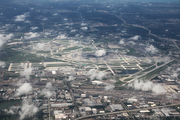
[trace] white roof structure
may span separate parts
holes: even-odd
[[[62,112],[62,110],[54,110],[54,115],[61,114]]]
[[[97,85],[103,84],[103,82],[99,81],[92,81],[92,84]]]
[[[110,105],[110,106],[113,112],[114,111],[119,110],[123,110],[123,108],[121,104],[112,104],[114,105]]]
[[[137,102],[137,99],[131,98],[129,98],[127,102],[130,103]]]
[[[144,113],[151,112],[148,110],[142,110],[139,112]]]
[[[91,109],[90,107],[80,107],[80,109],[79,107],[80,111],[84,111],[83,110],[87,112],[92,110]]]
[[[56,71],[52,71],[52,74],[56,74]]]
[[[57,114],[56,116],[55,114],[55,119],[59,120],[62,119],[66,119],[68,116],[64,114]]]

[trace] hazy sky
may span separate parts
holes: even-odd
[[[111,2],[116,1],[128,1],[126,2],[130,1],[133,2],[137,1],[144,2],[180,2],[180,0],[76,0],[79,1],[107,1]],[[17,1],[34,1],[32,2],[39,1],[43,2],[48,1],[57,1],[55,0],[14,0]],[[56,0],[59,1],[77,1],[75,0]],[[12,0],[0,0],[1,1],[14,1]]]

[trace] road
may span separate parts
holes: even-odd
[[[132,76],[136,76],[142,72],[150,68],[156,64],[154,64],[150,66],[142,71],[140,71],[132,75],[127,76],[129,77],[124,77],[120,79],[120,80],[124,82],[125,79],[128,79],[134,77]]]
[[[161,106],[152,107],[144,108],[130,110],[126,110],[114,112],[107,113],[101,114],[90,115],[82,117],[77,118],[74,120],[79,120],[92,117],[99,116],[108,115],[122,113],[131,112],[144,110],[155,109],[159,108],[168,107],[180,105],[180,103],[175,104]]]
[[[135,120],[134,116],[133,116],[129,110],[129,109],[121,100],[121,104],[126,111],[129,111],[127,112],[132,119]]]
[[[149,33],[149,35],[153,36],[159,39],[163,39],[168,41],[172,41],[178,50],[180,50],[179,45],[178,47],[177,43],[175,42],[179,40],[168,38],[160,37],[154,34],[153,34],[151,30],[143,26],[138,25],[134,24],[130,24],[126,23],[126,21],[120,17],[114,14],[111,14],[106,11],[100,10],[99,11],[99,12],[103,12],[108,14],[111,15],[115,16],[116,17],[122,21],[124,21],[122,22],[126,25],[128,25],[141,28],[147,30]]]
[[[140,75],[129,81],[122,85],[126,85],[126,84],[131,82],[135,80],[135,79],[139,79],[144,76],[151,72],[155,71],[153,70],[157,70],[157,69],[166,65],[173,61],[174,61],[174,59],[161,65],[149,71],[144,73],[141,75]]]

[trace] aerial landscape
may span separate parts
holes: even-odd
[[[93,0],[1,0],[0,3],[0,120],[180,120],[180,1],[176,0]]]

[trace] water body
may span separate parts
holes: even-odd
[[[13,106],[15,106],[19,105],[17,106],[21,105],[21,100],[12,100],[8,101],[2,102],[0,104],[0,110],[7,109],[8,109]]]

